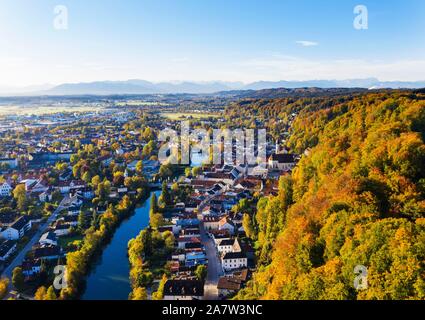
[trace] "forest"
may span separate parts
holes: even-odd
[[[256,99],[242,101],[228,108],[226,113],[229,120],[243,119],[244,125],[255,126],[255,121],[263,121],[273,136],[286,127],[290,133],[285,142],[289,151],[304,155],[293,172],[280,178],[278,195],[260,198],[256,212],[246,217],[244,225],[248,235],[255,241],[258,263],[258,269],[245,289],[241,290],[235,299],[425,299],[425,96],[423,92],[393,90],[314,98]],[[355,288],[356,266],[364,266],[367,271],[367,286],[359,290]],[[290,123],[289,116],[295,112],[298,116]]]

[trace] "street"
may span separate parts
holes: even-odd
[[[43,225],[41,225],[31,239],[3,272],[1,276],[8,278],[11,280],[13,271],[14,269],[22,264],[27,254],[38,241],[43,234],[51,223],[56,220],[58,214],[64,209],[63,204],[67,198],[66,196],[61,202],[58,207],[46,221]],[[13,286],[10,280],[9,291],[14,290]],[[8,297],[4,298],[7,299]]]
[[[218,291],[217,286],[219,279],[222,274],[221,262],[217,255],[217,251],[215,247],[214,241],[210,238],[208,236],[204,229],[202,222],[201,225],[201,235],[202,243],[204,244],[208,260],[208,271],[206,281],[204,288],[204,300],[218,300]]]

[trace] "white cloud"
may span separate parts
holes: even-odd
[[[298,40],[300,41],[296,41],[296,43],[302,46],[307,47],[318,46],[319,44],[318,42],[310,41],[302,40]]]

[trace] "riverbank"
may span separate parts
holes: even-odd
[[[137,236],[140,231],[148,226],[149,222],[150,200],[154,194],[158,197],[160,193],[159,189],[158,191],[150,191],[150,196],[139,206],[135,209],[135,213],[121,223],[114,234],[111,240],[102,252],[92,264],[92,267],[87,277],[85,289],[81,297],[82,300],[127,300],[128,296],[132,289],[128,277],[130,270],[130,265],[126,262],[128,259],[127,252],[127,248],[129,240]]]
[[[138,192],[136,196],[132,199],[128,196],[124,196],[119,203],[115,206],[110,205],[108,209],[101,217],[98,226],[90,228],[86,231],[82,247],[76,251],[68,253],[66,266],[67,274],[67,287],[62,289],[60,295],[60,299],[77,299],[82,297],[86,287],[86,277],[92,270],[95,259],[99,257],[106,248],[113,238],[115,233],[120,227],[123,221],[134,214],[137,206],[141,201],[145,202],[151,193],[150,189],[146,188]]]

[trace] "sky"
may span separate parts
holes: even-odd
[[[107,80],[143,79],[155,82],[180,80],[203,81],[238,81],[246,83],[262,80],[274,81],[283,80],[342,79],[375,77],[383,81],[399,80],[404,81],[425,80],[425,0],[183,0],[0,0],[0,85],[13,87]],[[368,12],[368,28],[359,30],[353,26],[356,5],[364,5]],[[62,15],[54,11],[59,4],[67,8],[67,29],[54,28]]]

